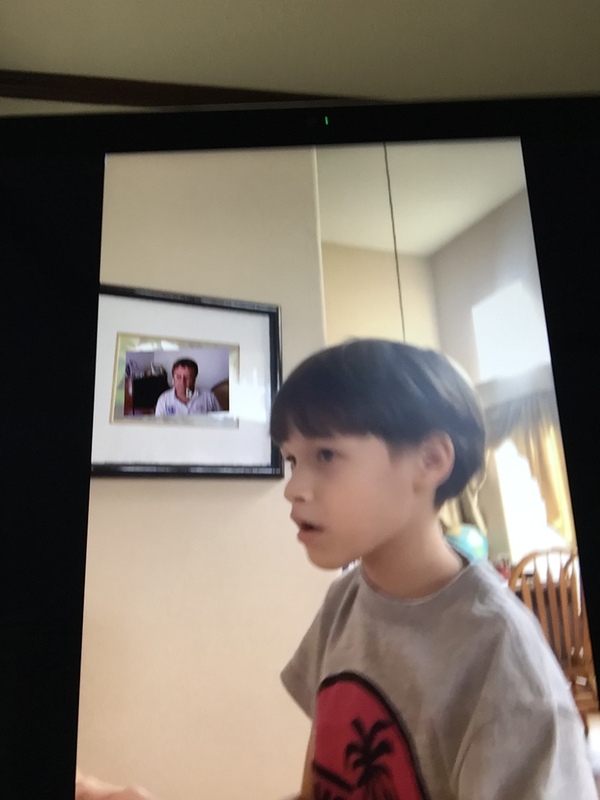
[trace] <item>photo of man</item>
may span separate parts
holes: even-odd
[[[172,387],[161,394],[156,404],[155,415],[160,416],[203,414],[220,411],[221,407],[215,394],[209,390],[200,391],[195,387],[198,376],[198,364],[190,358],[183,358],[174,362],[172,369],[172,375],[173,383]]]

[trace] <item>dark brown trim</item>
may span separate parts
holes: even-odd
[[[131,107],[172,107],[296,101],[310,101],[342,99],[329,96],[210,86],[179,84],[61,74],[4,70],[0,70],[0,97]]]

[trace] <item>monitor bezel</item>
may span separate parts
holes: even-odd
[[[1,716],[13,745],[6,783],[31,797],[54,784],[51,794],[63,795],[58,786],[72,786],[75,760],[90,461],[93,360],[99,268],[103,164],[106,154],[224,149],[298,147],[376,142],[449,141],[519,138],[522,143],[529,199],[562,429],[594,652],[600,657],[600,594],[594,585],[595,565],[600,556],[596,528],[600,513],[594,466],[600,440],[594,409],[593,365],[598,353],[594,275],[600,252],[600,96],[409,103],[287,103],[129,113],[0,118],[0,161],[5,179],[0,191],[4,207],[3,249],[7,260],[3,314],[7,342],[23,307],[40,327],[60,314],[71,317],[58,342],[65,342],[76,326],[83,340],[73,356],[81,360],[82,406],[66,430],[53,405],[38,419],[11,413],[11,400],[3,410],[4,421],[9,420],[3,482],[12,497],[4,506],[6,556],[3,560],[3,647],[5,654],[7,701]],[[54,545],[49,548],[36,498],[52,510]],[[9,361],[19,360],[36,339],[25,334]],[[59,301],[55,312],[48,308],[48,292]],[[59,230],[60,247],[47,244]],[[55,271],[38,281],[41,269]],[[48,251],[48,261],[40,266],[41,254]],[[12,274],[13,261],[23,274]],[[51,647],[56,657],[43,657]],[[64,534],[57,532],[62,517]]]

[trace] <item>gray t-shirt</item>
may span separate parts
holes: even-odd
[[[506,587],[489,563],[474,563],[466,566],[452,582],[432,596],[407,602],[383,594],[368,585],[359,566],[333,582],[320,611],[282,674],[284,686],[313,721],[316,736],[313,775],[315,797],[336,800],[506,800],[598,800],[587,752],[583,727],[567,682],[535,618]]]

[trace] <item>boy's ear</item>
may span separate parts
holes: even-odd
[[[419,446],[424,480],[436,488],[446,481],[451,473],[454,465],[455,457],[454,447],[450,436],[444,432],[433,432]]]

